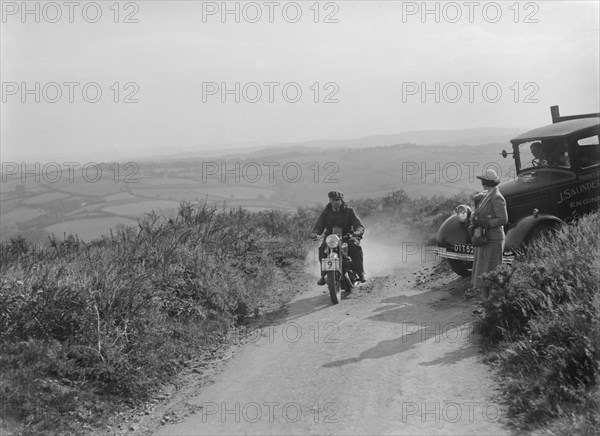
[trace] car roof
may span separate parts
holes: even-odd
[[[591,128],[600,126],[600,117],[592,117],[588,118],[582,118],[563,121],[537,128],[533,130],[524,133],[511,140],[511,142],[521,142],[524,140],[547,139],[552,138],[562,137]]]

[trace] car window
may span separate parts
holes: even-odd
[[[525,169],[545,167],[550,167],[571,168],[567,145],[563,140],[535,140],[522,143],[519,146],[520,164],[521,170]]]
[[[600,148],[599,139],[598,135],[588,137],[577,140],[577,153],[581,169],[582,168],[587,168],[596,165],[600,164]]]

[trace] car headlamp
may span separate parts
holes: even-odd
[[[334,234],[327,236],[327,237],[325,241],[326,245],[330,248],[335,248],[339,245],[340,241],[340,238],[335,234]]]
[[[461,205],[456,208],[456,212],[459,218],[460,222],[465,222],[469,219],[470,215],[470,210],[467,206],[463,205]]]

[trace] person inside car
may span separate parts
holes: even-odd
[[[531,143],[530,150],[533,156],[532,164],[535,166],[547,166],[548,164],[545,149],[542,145],[542,143],[538,141]]]
[[[352,260],[353,268],[362,283],[366,281],[364,272],[363,259],[363,252],[360,243],[365,230],[363,223],[357,215],[353,208],[349,207],[343,200],[343,193],[339,191],[332,191],[328,193],[329,203],[322,212],[312,230],[315,239],[325,232],[323,242],[319,248],[319,261],[326,257],[326,249],[325,238],[332,234],[334,226],[342,228],[342,236],[351,235],[351,237],[348,241],[348,254]],[[321,271],[321,277],[317,283],[319,285],[325,285],[325,273]]]

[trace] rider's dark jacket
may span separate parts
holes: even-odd
[[[341,227],[343,235],[353,232],[355,235],[360,237],[364,232],[364,225],[353,209],[343,202],[337,212],[333,210],[332,205],[328,204],[321,214],[313,228],[313,232],[321,235],[325,229],[325,237],[331,234],[333,227]]]

